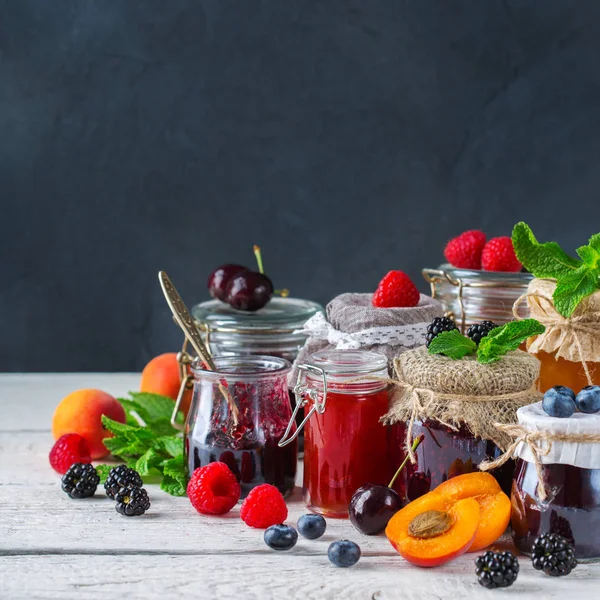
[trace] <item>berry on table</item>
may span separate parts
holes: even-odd
[[[61,436],[55,443],[49,454],[49,461],[52,468],[60,474],[65,474],[70,467],[76,463],[91,463],[92,460],[88,443],[82,436],[76,433],[70,433]]]
[[[596,385],[584,387],[577,395],[575,399],[575,404],[580,411],[584,413],[595,413],[600,411],[600,386]]]
[[[348,540],[334,541],[328,548],[328,559],[336,566],[344,568],[350,567],[357,563],[361,556],[361,551],[359,546],[353,542]]]
[[[511,237],[505,236],[490,239],[485,246],[482,253],[481,262],[483,270],[487,271],[506,272],[521,272],[522,266],[515,253]]]
[[[264,540],[267,546],[275,550],[282,551],[290,550],[292,548],[296,545],[298,538],[298,533],[293,527],[283,524],[279,524],[277,525],[273,525],[267,528],[264,533]]]
[[[144,488],[132,487],[123,487],[115,494],[114,498],[116,502],[116,511],[121,514],[127,516],[139,516],[144,514],[150,507],[150,501],[147,492]]]
[[[239,500],[241,493],[240,485],[236,477],[224,462],[213,462],[203,467],[197,468],[192,475],[187,487],[187,494],[193,507],[201,514],[212,515],[220,515],[229,512]]]
[[[488,335],[491,331],[497,327],[497,325],[491,321],[486,320],[480,323],[474,324],[470,326],[467,332],[467,336],[478,345],[482,339]]]
[[[437,317],[427,326],[426,341],[426,345],[428,348],[431,342],[436,336],[445,331],[450,331],[458,329],[455,322],[452,318],[448,317]]]
[[[449,263],[453,266],[457,268],[476,270],[481,269],[481,262],[482,252],[486,243],[486,235],[482,232],[478,230],[469,230],[452,239],[447,243],[444,254]]]
[[[568,575],[577,566],[577,562],[573,546],[563,537],[554,533],[546,533],[536,538],[532,545],[531,552],[532,565],[536,570],[540,570],[551,576],[561,576]]]
[[[408,307],[413,307],[418,305],[420,300],[420,293],[408,275],[399,270],[394,270],[388,272],[380,282],[373,296],[372,301],[373,306],[381,308]]]
[[[62,484],[62,490],[74,499],[80,499],[90,497],[94,495],[100,480],[100,478],[94,467],[88,463],[74,463],[67,471],[61,480]]]
[[[519,565],[518,560],[512,552],[507,551],[499,553],[491,551],[487,551],[475,560],[477,578],[480,585],[490,589],[511,586],[517,578],[519,571]]]
[[[120,465],[111,469],[104,484],[104,488],[107,496],[112,499],[114,499],[116,494],[121,488],[128,487],[136,487],[140,488],[144,485],[141,476],[135,470],[124,465]]]
[[[573,415],[576,410],[575,396],[572,390],[565,386],[554,386],[545,392],[542,402],[542,409],[550,416],[558,418],[567,418]]]
[[[300,517],[297,522],[298,532],[304,537],[312,540],[320,538],[326,532],[326,520],[321,515],[313,514],[305,514]]]
[[[268,484],[262,484],[252,489],[242,504],[240,510],[240,517],[250,527],[266,529],[272,525],[280,524],[286,520],[288,515],[287,507],[282,495],[275,486]]]

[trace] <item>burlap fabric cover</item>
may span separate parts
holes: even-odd
[[[495,428],[495,423],[510,424],[515,422],[517,409],[541,399],[541,395],[535,388],[535,382],[539,374],[539,361],[531,355],[519,350],[506,354],[500,361],[487,365],[480,364],[475,357],[467,357],[460,360],[453,360],[447,357],[429,354],[425,346],[402,354],[394,361],[395,375],[398,380],[389,412],[384,419],[386,423],[409,422],[409,431],[414,420],[433,419],[452,427],[457,427],[464,423],[474,436],[492,441],[503,450],[512,442],[511,437]]]
[[[424,344],[427,327],[434,318],[443,315],[443,308],[440,302],[422,294],[418,306],[409,308],[377,308],[372,306],[372,294],[346,293],[334,298],[326,307],[327,316],[326,320],[320,314],[308,320],[303,331],[309,336],[294,364],[291,381],[295,381],[297,364],[306,363],[314,352],[329,348],[373,350],[384,354],[390,361],[399,354],[407,350]]]
[[[529,285],[527,297],[531,317],[536,319],[546,326],[546,331],[528,343],[528,350],[533,353],[544,351],[573,362],[580,362],[584,360],[588,362],[600,362],[600,290],[582,300],[570,319],[566,319],[559,314],[554,307],[552,296],[557,284],[554,280],[533,279]]]

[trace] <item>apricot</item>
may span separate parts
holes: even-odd
[[[507,495],[503,493],[496,479],[487,472],[475,472],[457,476],[440,484],[434,491],[445,496],[453,502],[466,498],[474,498],[479,504],[481,513],[478,531],[469,552],[474,552],[486,547],[496,541],[504,532],[509,524],[511,512],[511,502]]]
[[[145,367],[142,373],[140,387],[140,391],[163,395],[176,400],[181,385],[181,381],[176,353],[166,353],[157,356],[151,360]],[[180,406],[180,410],[187,416],[192,396],[192,390],[190,389],[184,392]]]
[[[415,500],[396,513],[389,522],[385,531],[387,538],[402,557],[413,564],[424,567],[434,567],[445,563],[463,554],[469,549],[475,538],[479,524],[480,510],[478,502],[472,498],[461,499],[455,502],[434,490]]]
[[[102,425],[101,416],[105,415],[111,419],[125,424],[126,417],[124,410],[120,403],[112,395],[96,389],[82,389],[67,395],[58,405],[55,410],[52,421],[52,433],[55,440],[67,433],[76,433],[84,437],[89,446],[91,458],[95,460],[106,456],[109,452],[101,440],[112,435]]]

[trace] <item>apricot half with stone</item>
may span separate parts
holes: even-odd
[[[430,567],[441,565],[465,553],[469,548],[475,538],[479,523],[480,509],[477,500],[470,498],[461,499],[455,502],[445,496],[433,491],[413,501],[394,515],[387,525],[385,533],[392,545],[404,559],[417,566]]]

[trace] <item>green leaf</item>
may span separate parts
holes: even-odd
[[[599,233],[592,235],[589,240],[588,245],[598,252],[600,253],[600,233]]]
[[[157,443],[166,453],[172,457],[176,457],[183,456],[184,452],[184,448],[183,439],[177,436],[164,436],[157,439]]]
[[[163,467],[163,475],[171,477],[177,480],[186,481],[187,479],[187,474],[184,457],[183,455],[170,459],[164,462]]]
[[[100,477],[100,484],[103,484],[106,480],[108,474],[113,467],[114,465],[101,464],[101,465],[94,466],[97,472]]]
[[[158,454],[154,448],[150,448],[141,456],[137,459],[135,469],[141,476],[146,476],[150,475],[150,471],[158,466],[163,459],[160,454]]]
[[[113,420],[102,414],[101,419],[102,423],[105,429],[116,435],[123,435],[142,429],[139,425],[136,426],[124,424]]]
[[[430,343],[428,350],[429,354],[443,354],[455,360],[460,359],[475,352],[477,347],[474,341],[463,335],[457,330],[441,332]]]
[[[154,435],[159,436],[167,436],[176,434],[179,431],[173,427],[170,422],[170,419],[160,419],[148,424],[148,429],[151,430]]]
[[[128,446],[129,442],[125,437],[119,436],[115,436],[117,437],[104,438],[103,443],[110,452],[116,456],[120,454],[121,450],[127,446]]]
[[[599,283],[598,271],[585,264],[581,268],[559,279],[553,295],[554,305],[557,311],[566,318],[571,317],[573,313],[583,298],[593,293],[598,289]]]
[[[515,224],[512,235],[512,240],[516,255],[522,264],[536,277],[557,279],[562,275],[572,272],[580,266],[581,262],[565,253],[556,242],[539,243],[528,225],[523,222]]]
[[[183,482],[176,479],[170,476],[165,475],[161,483],[160,488],[167,493],[174,496],[184,496],[186,493],[186,486]]]
[[[545,327],[535,319],[526,319],[519,321],[513,321],[494,329],[480,341],[477,351],[477,357],[479,362],[483,364],[487,364],[498,361],[505,354],[510,351],[516,350],[525,340],[534,335],[539,335],[545,331]]]
[[[130,392],[134,402],[137,407],[136,411],[145,422],[149,425],[158,420],[165,420],[170,421],[175,403],[171,398],[165,396],[143,392]]]

